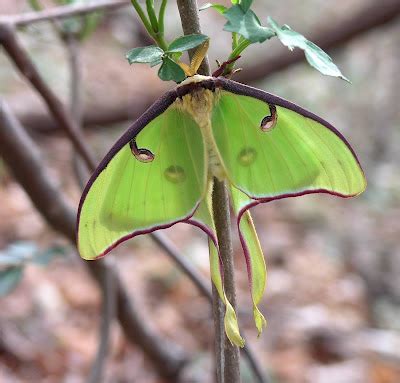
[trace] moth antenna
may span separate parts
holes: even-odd
[[[145,163],[154,161],[154,155],[150,150],[143,148],[138,148],[136,143],[136,139],[134,137],[129,143],[130,148],[132,153],[138,161]]]
[[[183,62],[179,61],[178,64],[182,69],[184,72],[186,76],[191,77],[193,75],[192,72],[191,67],[187,64]]]
[[[209,47],[210,40],[208,39],[198,47],[191,61],[190,66],[191,72],[191,76],[195,75],[197,72],[204,59],[207,54]]]

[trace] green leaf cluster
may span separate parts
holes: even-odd
[[[182,53],[189,50],[197,47],[205,42],[208,38],[208,36],[199,34],[193,34],[179,37],[169,44],[166,50],[154,45],[150,46],[135,48],[129,51],[126,55],[129,64],[138,63],[145,63],[153,67],[161,64],[158,74],[161,79],[165,81],[174,81],[178,83],[184,80],[186,77],[185,73],[181,67],[176,61],[181,57]]]
[[[225,17],[227,21],[224,26],[224,30],[232,33],[232,51],[228,59],[229,60],[236,58],[250,45],[254,43],[262,43],[273,37],[277,37],[283,45],[287,46],[291,50],[298,48],[302,49],[309,64],[323,74],[343,79],[349,81],[332,61],[331,57],[315,44],[308,40],[301,34],[293,30],[287,25],[280,25],[273,19],[269,17],[267,26],[263,26],[255,13],[251,8],[253,0],[231,0],[232,6],[229,8],[223,5],[211,3],[205,4],[200,10],[212,8]],[[225,74],[232,72],[235,63],[228,66]]]

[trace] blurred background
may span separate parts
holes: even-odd
[[[252,211],[268,267],[267,289],[261,307],[269,325],[259,339],[253,325],[245,264],[237,234],[234,230],[236,274],[240,325],[269,383],[400,383],[400,149],[400,1],[338,0],[334,2],[319,0],[259,1],[253,5],[264,21],[269,14],[282,24],[287,24],[328,51],[352,84],[322,75],[308,66],[301,52],[290,52],[275,39],[263,45],[253,45],[239,62],[244,71],[235,78],[295,102],[328,120],[346,136],[358,155],[368,180],[368,190],[358,198],[345,200],[324,195],[312,195],[260,205]],[[0,151],[0,382],[87,382],[98,349],[102,294],[72,244],[60,233],[64,230],[48,224],[14,176],[14,165],[9,163]],[[146,235],[124,244],[107,258],[120,276],[120,282],[150,339],[128,330],[130,317],[118,311],[118,320],[113,321],[104,376],[104,382],[210,382],[213,378],[213,325],[209,303],[169,256]],[[86,142],[100,160],[116,139],[153,101],[174,84],[159,81],[156,71],[144,65],[129,66],[124,56],[129,49],[150,43],[131,5],[105,11],[96,17],[96,27],[81,40],[72,43],[58,32],[61,26],[46,22],[34,23],[18,28],[17,37],[46,82],[76,118],[81,117]],[[86,179],[76,152],[38,93],[17,69],[4,49],[0,53],[0,97],[2,106],[15,116],[40,150],[43,172],[24,164],[31,177],[47,177],[57,192],[54,197],[65,200],[68,208],[76,210],[81,191],[77,178]],[[207,241],[202,231],[180,223],[164,232],[207,283],[209,276]],[[230,51],[230,34],[222,31],[224,18],[209,9],[201,13],[202,30],[211,37],[210,61],[224,60]],[[166,32],[169,40],[182,34],[175,1],[170,1],[167,9]],[[23,0],[0,0],[0,16],[29,12],[32,8]],[[242,376],[244,382],[256,382],[251,370],[243,357]],[[78,68],[78,91],[71,84],[71,68]],[[51,0],[42,1],[44,8],[55,7]],[[51,207],[54,201],[48,198],[44,206]],[[161,350],[149,350],[156,343]]]

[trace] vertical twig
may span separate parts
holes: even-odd
[[[214,185],[212,199],[215,224],[217,232],[220,253],[224,267],[224,288],[228,299],[236,312],[236,296],[234,274],[233,251],[230,224],[230,215],[228,193],[225,183],[214,178]],[[240,356],[238,347],[232,344],[225,335],[224,350],[224,383],[240,383]]]
[[[230,215],[227,190],[224,183],[214,179],[214,188],[212,197],[214,216],[220,252],[224,265],[224,285],[227,296],[236,311],[236,296],[234,280],[234,273],[232,243],[230,225]],[[222,302],[214,291],[213,298],[213,309],[215,325],[215,341],[217,369],[217,381],[220,383],[240,383],[240,375],[239,352],[238,347],[232,345],[224,334]],[[183,30],[185,34],[201,33],[201,29],[198,14],[198,6],[196,0],[177,0]],[[210,75],[210,69],[207,57],[199,70],[199,74]],[[190,56],[194,52],[189,52]]]
[[[102,295],[102,302],[99,333],[99,342],[96,355],[88,379],[88,383],[101,383],[104,379],[104,371],[106,364],[106,360],[109,353],[109,348],[111,327],[115,314],[115,288],[113,278],[113,274],[109,268],[114,267],[108,259],[104,262],[106,266],[103,280],[101,285]],[[70,104],[71,116],[74,120],[79,131],[82,131],[83,101],[83,81],[81,57],[80,47],[81,43],[76,35],[72,33],[67,33],[62,36],[67,51],[70,73]],[[87,173],[87,169],[82,168],[79,154],[73,147],[72,156],[72,161],[76,176],[81,188],[85,185],[83,172]]]

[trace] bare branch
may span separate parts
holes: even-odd
[[[115,317],[116,305],[113,275],[111,268],[115,266],[112,263],[112,259],[107,259],[104,261],[107,265],[107,272],[104,277],[102,288],[102,302],[99,331],[99,341],[96,355],[89,374],[88,383],[101,383],[104,379],[104,371],[106,367],[107,357],[109,353],[109,346],[111,334],[111,326]],[[70,109],[71,115],[77,125],[79,131],[81,131],[83,87],[80,45],[79,39],[72,33],[66,33],[63,37],[64,44],[67,50],[70,73]],[[80,185],[82,190],[85,185],[83,172],[86,170],[88,176],[87,169],[81,169],[81,159],[75,149],[72,152],[71,162],[72,162],[76,177]]]
[[[45,82],[33,64],[25,50],[20,43],[13,27],[7,24],[0,24],[0,41],[11,58],[23,76],[29,81],[46,103],[50,111],[60,126],[66,133],[76,149],[84,159],[89,169],[94,169],[96,165],[96,161],[86,147],[84,143],[84,138],[79,130],[75,121],[71,118],[58,98]]]
[[[130,4],[129,0],[93,0],[85,4],[66,5],[37,12],[29,12],[13,15],[0,16],[0,24],[6,24],[18,27],[25,26],[34,23],[59,19],[80,15],[96,11],[116,9]]]
[[[28,135],[5,103],[0,100],[0,154],[30,198],[35,206],[50,226],[62,234],[75,244],[75,229],[76,213],[65,200],[62,193],[51,180],[47,170],[40,156],[37,146]],[[129,340],[142,348],[162,376],[169,378],[177,379],[182,368],[187,361],[181,350],[177,345],[161,339],[155,333],[148,325],[148,321],[139,315],[132,298],[128,296],[125,286],[113,268],[109,269],[103,259],[95,262],[84,262],[90,272],[100,286],[105,286],[107,282],[106,278],[108,272],[114,283],[117,300],[117,315],[120,323]]]
[[[115,299],[116,295],[114,280],[113,280],[115,273],[112,268],[114,267],[110,259],[105,259],[104,262],[107,262],[107,271],[105,274],[102,289],[102,298],[101,321],[99,333],[99,343],[97,353],[89,376],[88,383],[100,383],[105,380],[103,374],[106,369],[106,363],[109,350],[111,327],[115,315],[116,303]]]

